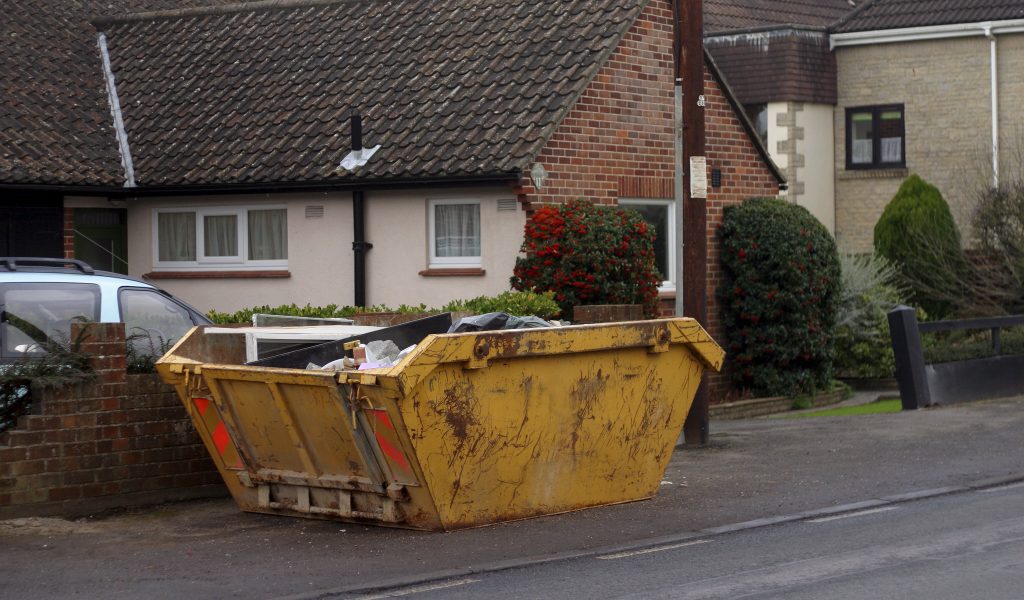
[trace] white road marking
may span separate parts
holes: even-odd
[[[646,554],[668,550],[684,547],[707,543],[712,540],[696,540],[674,544],[666,545],[644,549],[597,556],[596,558],[602,560],[608,560],[617,559]]]
[[[1019,482],[1017,483],[1009,484],[996,487],[979,490],[980,492],[985,493],[1001,492],[1002,491],[1024,487],[1024,482]]]
[[[479,582],[480,580],[473,579],[462,579],[445,582],[411,587],[387,592],[379,594],[359,597],[360,600],[376,600],[406,596],[421,593],[451,588]]]
[[[813,523],[822,523],[842,519],[850,518],[883,512],[896,510],[900,507],[894,506],[887,506],[864,510],[827,517],[812,519],[810,519],[806,522]]]

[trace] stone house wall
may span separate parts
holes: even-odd
[[[913,172],[939,188],[949,205],[965,241],[969,241],[974,191],[987,187],[991,176],[991,136],[990,49],[988,39],[980,35],[969,37],[836,48],[839,97],[834,116],[836,185],[836,236],[841,250],[849,252],[871,252],[873,245],[873,229],[883,210],[905,178]],[[906,169],[847,170],[845,108],[903,103],[905,112]],[[1004,176],[1021,175],[1020,151],[1024,146],[1024,105],[1017,100],[1024,89],[1024,34],[997,35],[1000,148],[1000,170]]]

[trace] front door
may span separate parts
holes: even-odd
[[[126,250],[127,234],[125,209],[109,208],[75,208],[74,213],[74,248],[75,258],[86,262],[97,269],[127,274],[127,259]]]

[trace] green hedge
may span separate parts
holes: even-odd
[[[414,306],[404,305],[394,308],[383,305],[378,305],[367,307],[339,306],[335,304],[320,306],[290,304],[273,307],[266,305],[243,309],[230,314],[212,310],[206,315],[217,324],[242,323],[251,323],[255,313],[320,318],[350,318],[359,313],[392,312],[407,313],[432,313],[464,311],[480,314],[490,312],[506,312],[518,316],[534,315],[546,319],[558,317],[559,308],[551,293],[542,293],[507,291],[495,296],[484,296],[463,300],[454,300],[440,308],[429,308],[423,304]]]
[[[544,319],[552,319],[560,315],[560,307],[554,299],[554,293],[549,291],[540,293],[528,291],[507,291],[497,296],[481,296],[467,300],[455,300],[442,307],[442,312],[456,312],[463,311],[478,314],[483,314],[493,312],[504,312],[518,316],[534,315]]]

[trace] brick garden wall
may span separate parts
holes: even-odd
[[[175,393],[154,374],[127,375],[125,368],[125,337],[123,324],[87,324],[87,337],[82,350],[94,357],[91,362],[98,375],[94,381],[58,390],[34,390],[33,413],[22,417],[15,428],[0,434],[0,518],[57,514],[76,515],[109,509],[196,498],[225,496],[227,491]]]
[[[612,205],[622,198],[667,199],[674,198],[674,93],[672,45],[672,12],[669,2],[654,2],[646,8],[538,156],[549,175],[541,191],[534,189],[528,179],[521,181],[520,198],[528,207],[538,203],[560,203],[580,197]],[[708,330],[717,341],[724,338],[714,292],[721,278],[716,231],[721,222],[723,208],[754,196],[777,196],[779,184],[758,152],[713,74],[706,69],[705,82],[706,154],[709,172],[716,167],[722,171],[722,187],[708,189],[708,212],[709,263],[708,268]],[[724,375],[712,375],[709,380],[712,403],[736,396]],[[674,310],[674,294],[662,297],[662,315],[672,315]]]

